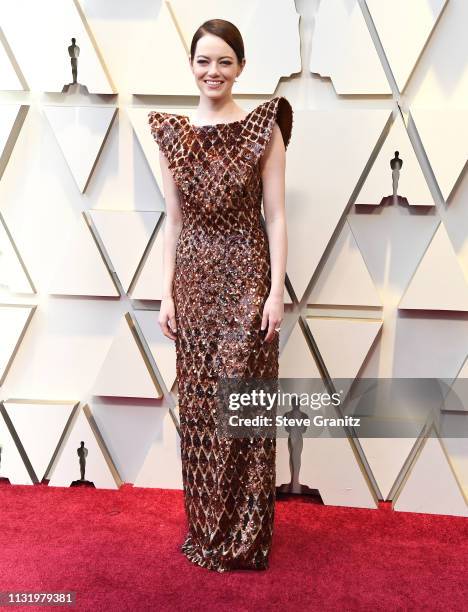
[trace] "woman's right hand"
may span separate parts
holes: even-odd
[[[174,301],[172,297],[164,297],[161,302],[161,306],[159,318],[159,323],[163,333],[165,336],[173,340],[176,340],[177,335],[175,335],[177,331],[175,313],[175,308]]]

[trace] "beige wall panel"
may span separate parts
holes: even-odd
[[[332,378],[340,378],[355,379],[382,326],[382,321],[351,319],[308,317],[307,321],[329,373]]]
[[[5,422],[3,415],[0,409],[0,442],[1,450],[0,473],[0,478],[8,478],[11,484],[18,485],[32,485],[33,481],[26,467],[18,449]]]
[[[382,303],[355,239],[347,221],[343,229],[334,245],[333,249],[323,268],[316,282],[308,299],[308,303],[315,305],[363,306],[382,307]]]
[[[56,402],[11,399],[4,402],[5,407],[29,459],[39,482],[46,476],[46,470],[52,458],[75,404],[71,402]],[[40,433],[40,444],[37,444],[38,431]]]
[[[165,220],[160,226],[142,267],[140,270],[134,286],[130,293],[132,299],[149,300],[161,300],[163,296],[163,276],[164,272],[163,259],[163,253],[164,239],[163,234]]]
[[[339,110],[305,111],[296,110],[294,117],[294,137],[288,150],[286,173],[287,190],[286,201],[288,232],[294,239],[290,241],[287,271],[299,299],[302,297],[328,243],[386,123],[389,113],[384,110],[359,110],[345,111]],[[336,181],[336,174],[339,170],[340,179]]]
[[[0,6],[0,24],[31,90],[50,92],[61,92],[64,85],[72,82],[72,70],[67,48],[71,43],[71,38],[76,37],[76,43],[80,48],[80,55],[78,61],[78,82],[86,85],[89,91],[95,93],[114,93],[108,77],[78,12],[75,7],[73,0],[42,0],[38,3],[34,0],[3,0]]]
[[[423,441],[423,446],[412,467],[393,504],[394,510],[409,512],[419,512],[431,514],[442,514],[468,517],[468,507],[467,502],[453,471],[439,439],[432,436]]]
[[[468,282],[458,261],[443,223],[440,223],[437,230],[409,284],[399,304],[399,308],[414,309],[468,311]]]
[[[406,461],[417,438],[413,437],[397,438],[386,438],[382,437],[376,438],[372,438],[360,437],[359,441],[384,500],[388,499],[391,490]]]
[[[155,487],[173,489],[182,489],[182,471],[180,453],[180,443],[179,436],[171,416],[166,408],[155,408],[158,422],[156,435],[148,453],[135,481],[134,486],[139,487]]]
[[[125,291],[127,291],[141,261],[161,214],[160,212],[94,210],[89,212],[104,246],[105,250],[109,256],[111,264],[122,284]]]
[[[411,114],[421,138],[430,163],[443,196],[447,202],[452,196],[457,182],[468,162],[468,109],[453,110],[446,112],[434,109],[413,108]]]
[[[372,508],[376,508],[377,504],[357,459],[351,447],[350,443],[346,437],[337,438],[318,437],[320,438],[305,438],[300,475],[300,483],[318,489],[325,505]]]
[[[28,110],[27,106],[19,104],[4,104],[0,106],[0,177],[1,179],[11,155],[22,124]]]
[[[380,0],[365,0],[371,15],[398,86],[399,90],[403,90],[416,63],[432,31],[448,0],[413,0],[409,2],[405,0],[394,0],[387,2]]]
[[[94,383],[93,394],[104,396],[116,396],[140,398],[160,398],[162,395],[156,384],[150,367],[134,337],[128,323],[127,318],[123,318],[117,331],[111,346]]]
[[[156,366],[168,391],[171,390],[176,379],[176,354],[174,341],[163,334],[158,321],[159,315],[159,310],[155,311],[151,310],[137,310],[134,313],[150,351],[155,361]]]
[[[4,382],[9,369],[21,342],[23,336],[31,319],[34,309],[35,308],[27,305],[13,304],[0,304],[0,385]]]
[[[391,94],[391,90],[363,16],[361,9],[357,0],[328,0],[324,2],[320,2],[316,17],[316,23],[313,35],[310,65],[310,71],[319,74],[324,77],[330,77],[337,94]]]
[[[375,205],[380,204],[382,199],[392,195],[393,191],[392,180],[392,170],[390,166],[390,160],[394,157],[395,151],[399,151],[399,156],[403,161],[398,183],[398,195],[407,199],[410,205],[434,206],[434,201],[416,156],[402,119],[398,114],[382,147],[374,163],[356,200],[356,204],[366,204]]]
[[[6,90],[13,91],[11,90],[21,91],[24,89],[13,66],[5,47],[0,37],[0,90]]]
[[[0,288],[8,289],[11,294],[21,294],[30,295],[35,293],[34,287],[24,264],[20,259],[20,255],[11,235],[11,234],[0,212]]]
[[[100,440],[99,435],[91,426],[83,408],[79,408],[76,412],[73,420],[70,424],[65,437],[49,474],[50,479],[49,486],[70,487],[72,481],[80,480],[80,466],[77,452],[82,440],[88,452],[86,460],[85,480],[93,482],[96,488],[109,489],[117,489],[121,483]]]
[[[298,323],[297,322],[288,338],[284,347],[281,352],[279,360],[279,374],[281,378],[319,378],[320,374],[312,354],[306,342],[306,340]]]
[[[467,108],[468,98],[468,72],[466,68],[466,59],[468,55],[468,39],[466,35],[466,24],[468,20],[468,3],[463,0],[450,0],[446,3],[445,8],[427,45],[418,61],[405,90],[405,101],[410,107],[435,108],[442,110],[455,110],[461,108]],[[405,5],[412,11],[414,2]]]
[[[72,174],[80,191],[84,192],[88,184],[117,111],[115,108],[91,106],[86,107],[68,106],[44,106],[44,113],[47,118]]]
[[[49,293],[57,295],[83,295],[115,297],[119,295],[108,269],[97,247],[93,236],[82,215],[80,215],[76,221],[75,225],[64,245],[65,252],[60,256],[48,288]]]

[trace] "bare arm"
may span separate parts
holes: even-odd
[[[283,298],[288,244],[287,239],[285,204],[285,172],[286,158],[283,138],[279,126],[275,123],[270,141],[261,160],[261,168],[263,187],[263,200],[266,228],[269,244],[271,268],[271,289],[265,306],[262,323],[262,330],[268,323],[268,330],[265,340],[270,341],[274,336],[274,329],[280,326],[284,313],[284,307]]]
[[[163,183],[163,188],[166,207],[166,217],[164,227],[163,240],[164,244],[163,249],[163,268],[164,272],[163,287],[163,297],[159,320],[163,333],[168,337],[175,340],[176,337],[173,332],[176,332],[175,311],[173,300],[173,284],[175,268],[175,258],[177,242],[182,228],[182,217],[180,203],[180,194],[171,172],[170,171],[166,157],[160,152],[159,157]],[[170,330],[168,326],[168,320],[170,323]]]

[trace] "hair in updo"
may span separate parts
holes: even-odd
[[[193,62],[196,46],[199,39],[206,34],[211,34],[219,37],[225,41],[234,51],[239,63],[241,63],[244,58],[244,43],[240,32],[234,24],[228,21],[221,19],[212,19],[203,23],[196,31],[192,39],[190,50],[190,57]]]

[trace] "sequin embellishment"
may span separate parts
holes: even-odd
[[[271,137],[275,121],[280,127],[285,147],[289,144],[292,127],[292,109],[285,97],[276,97],[257,106],[243,120],[209,126],[193,126],[185,115],[153,111],[148,115],[151,132],[165,158],[180,192],[183,224],[177,245],[173,292],[176,310],[177,334],[176,346],[184,501],[189,530],[180,550],[194,563],[219,572],[235,569],[264,569],[268,567],[274,520],[276,439],[272,438],[225,438],[217,436],[215,399],[218,377],[278,378],[278,334],[271,343],[265,342],[260,327],[264,304],[270,289],[271,275],[268,239],[261,222],[262,188],[260,160]]]

